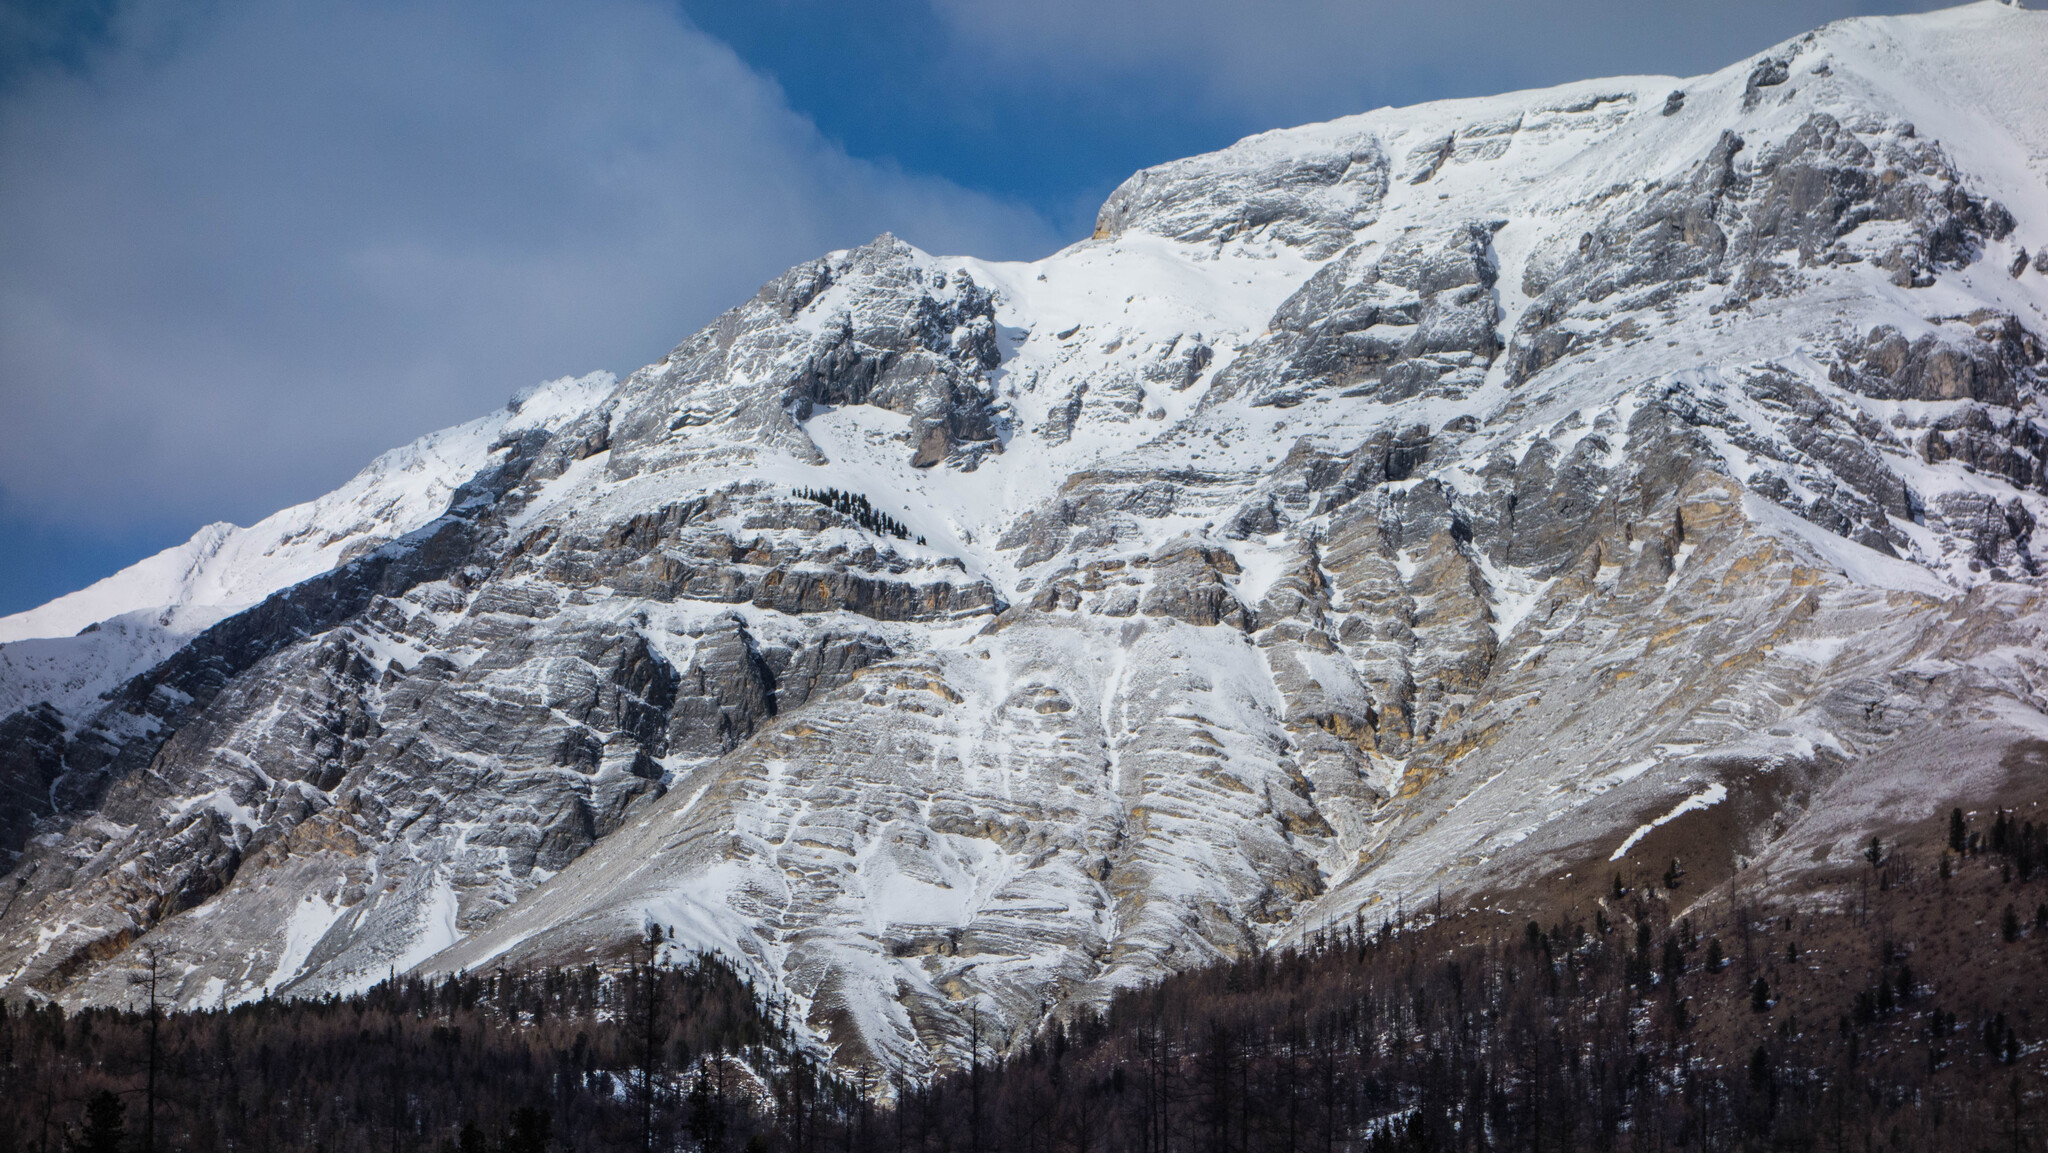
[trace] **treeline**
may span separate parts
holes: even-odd
[[[1981,833],[1958,811],[1950,823],[1960,851],[1903,851],[1873,838],[1815,892],[1775,893],[1766,878],[1741,878],[1697,906],[1679,867],[1604,884],[1579,907],[1513,930],[1498,913],[1465,912],[1405,925],[1361,920],[1319,935],[1306,946],[1188,973],[1117,997],[1103,1014],[1053,1026],[1017,1053],[907,1094],[898,1113],[846,1125],[849,1147],[1049,1153],[1364,1153],[1400,1150],[2048,1150],[2042,1033],[2048,1019],[2048,905],[2035,878],[2045,832],[2001,808]]]
[[[907,527],[891,516],[875,509],[864,494],[842,491],[833,486],[823,489],[800,488],[793,491],[796,496],[824,505],[850,518],[863,529],[878,534],[908,540],[912,535]],[[917,536],[914,541],[919,545],[926,544],[924,536]]]
[[[56,1153],[60,1150],[227,1150],[497,1153],[690,1147],[761,1148],[773,1115],[844,1108],[837,1083],[823,1073],[746,982],[717,960],[699,957],[678,965],[474,975],[431,982],[399,978],[356,996],[288,1001],[262,1000],[221,1011],[174,1013],[96,1009],[67,1014],[57,1007],[0,1006],[0,1153]]]
[[[1992,825],[1987,833],[1973,832],[1961,808],[1952,809],[1949,822],[1948,842],[1950,851],[1958,855],[1973,856],[1988,853],[2000,858],[2008,873],[2015,872],[2021,881],[2031,880],[2036,869],[2048,863],[2048,829],[2038,828],[2030,821],[2021,821],[2016,810],[1994,809]]]
[[[0,1150],[141,1149],[140,1111],[155,1097],[154,1149],[397,1150],[507,1153],[648,1149],[738,1153],[1362,1153],[1487,1150],[2047,1150],[2048,870],[2021,868],[2043,834],[2004,809],[1979,834],[1958,814],[1960,853],[1934,832],[1926,846],[1846,845],[1829,875],[1803,877],[1794,893],[1745,873],[1702,900],[1679,867],[1604,876],[1541,920],[1512,923],[1496,912],[1436,910],[1422,920],[1359,920],[1320,932],[1304,945],[1181,974],[1009,1045],[975,1034],[970,1067],[926,1085],[895,1084],[892,1108],[876,1070],[825,1071],[803,1052],[776,1009],[717,961],[575,970],[387,984],[361,996],[162,1017],[155,1093],[146,1089],[151,1019],[144,1013],[13,1009],[0,1022]]]

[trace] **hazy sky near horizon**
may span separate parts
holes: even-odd
[[[647,363],[788,264],[892,230],[925,249],[1028,259],[1085,234],[1101,197],[1137,167],[1222,146],[1249,132],[1379,107],[1617,74],[1706,72],[1842,15],[1940,7],[1911,0],[1439,0],[1431,4],[1325,0],[584,0],[571,6],[531,0],[0,0],[0,614],[39,604],[222,519],[244,523],[332,488],[382,450],[491,409],[536,380]]]

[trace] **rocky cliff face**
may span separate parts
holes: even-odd
[[[1589,878],[1679,864],[1700,892],[1749,869],[1785,884],[1873,830],[2037,781],[2048,723],[2041,682],[2048,355],[2048,218],[2048,16],[1984,3],[1926,17],[1844,22],[1707,78],[1620,80],[1390,111],[1265,136],[1133,176],[1104,206],[1094,238],[1031,265],[930,257],[891,237],[796,268],[630,379],[566,382],[373,470],[327,503],[24,617],[0,622],[11,638],[94,605],[110,619],[95,632],[1,645],[0,989],[74,1003],[120,1000],[141,948],[158,950],[188,1005],[360,987],[391,974],[608,957],[650,922],[743,961],[845,1063],[923,1073],[961,1060],[970,1011],[999,1037],[1024,1037],[1050,1013],[1166,971],[1435,899],[1531,908]]]

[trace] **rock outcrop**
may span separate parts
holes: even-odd
[[[612,959],[651,922],[740,963],[842,1064],[922,1075],[963,1061],[970,1019],[1001,1045],[1158,974],[1442,899],[1530,912],[1578,878],[1682,866],[1700,890],[1750,867],[1786,885],[1860,836],[2008,788],[2043,732],[2048,334],[2046,138],[2026,93],[1984,88],[1981,76],[2048,75],[2048,16],[1986,3],[1930,16],[1841,23],[1705,78],[1613,81],[1367,114],[1143,171],[1113,193],[1091,239],[1031,265],[931,257],[890,236],[798,267],[625,381],[561,382],[410,452],[441,488],[374,467],[314,522],[266,530],[267,568],[226,529],[180,552],[212,585],[136,575],[83,601],[0,621],[0,665],[0,992],[73,1004],[119,1001],[142,949],[155,950],[187,1006],[359,988],[392,974]],[[101,632],[50,625],[105,605]]]

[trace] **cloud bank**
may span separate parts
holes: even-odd
[[[1489,94],[1611,75],[1706,73],[1835,19],[1865,14],[1935,9],[1954,0],[1413,0],[928,0],[945,23],[958,53],[1009,79],[1031,83],[1110,84],[1160,100],[1196,103],[1212,114],[1271,127],[1437,98]]]
[[[1007,202],[848,155],[787,104],[780,89],[662,3],[609,0],[566,6],[519,0],[342,3],[225,1],[204,6],[138,5],[118,16],[107,47],[83,70],[47,69],[19,80],[0,107],[0,483],[0,512],[119,531],[154,521],[249,520],[329,488],[378,452],[430,429],[478,415],[540,378],[648,362],[786,265],[893,229],[926,249],[1033,257],[1057,244],[1039,216]]]

